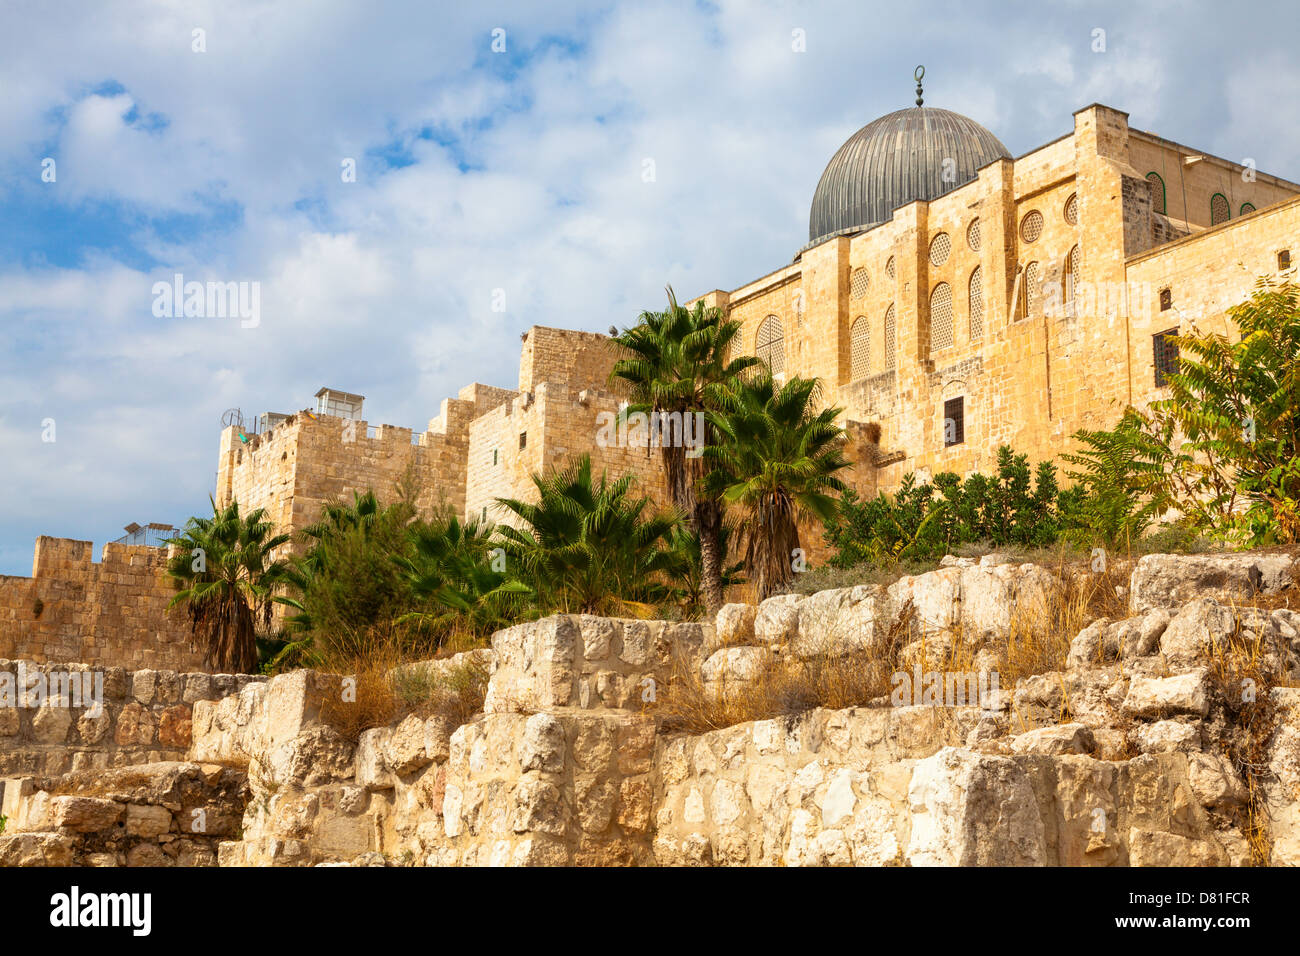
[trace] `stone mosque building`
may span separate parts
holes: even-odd
[[[715,290],[697,298],[742,322],[740,348],[765,360],[777,376],[817,376],[823,381],[825,402],[842,407],[854,466],[848,480],[863,494],[892,490],[904,475],[989,470],[1002,443],[1041,461],[1065,451],[1077,429],[1110,427],[1126,404],[1143,405],[1164,394],[1163,378],[1177,360],[1167,336],[1193,327],[1233,334],[1224,310],[1248,297],[1258,277],[1292,275],[1291,249],[1300,239],[1300,185],[1130,127],[1126,113],[1096,103],[1075,112],[1070,133],[1015,158],[994,134],[972,118],[924,105],[918,81],[917,105],[878,118],[853,134],[830,160],[812,196],[808,240],[788,264],[733,290]],[[249,429],[227,428],[222,434],[216,498],[268,509],[283,526],[297,529],[315,518],[323,501],[369,487],[388,497],[402,475],[418,474],[426,501],[443,500],[461,514],[493,518],[496,497],[529,497],[529,475],[584,452],[612,474],[634,473],[648,492],[665,497],[654,449],[600,446],[596,441],[599,414],[616,410],[621,397],[608,382],[615,356],[605,335],[535,326],[524,334],[518,383],[511,389],[472,384],[445,402],[423,432],[364,421],[361,396],[321,389],[315,412],[263,416]]]
[[[817,376],[826,402],[842,407],[853,467],[846,478],[862,495],[893,490],[905,473],[988,471],[1002,443],[1041,461],[1063,452],[1077,429],[1111,426],[1127,403],[1142,406],[1166,393],[1164,378],[1177,360],[1168,336],[1193,328],[1236,335],[1224,311],[1247,298],[1259,276],[1293,277],[1292,250],[1300,241],[1300,185],[1129,126],[1127,113],[1095,103],[1076,112],[1070,132],[1017,158],[976,120],[923,104],[918,83],[917,105],[880,117],[853,134],[831,158],[812,196],[808,241],[787,264],[736,289],[710,291],[699,298],[743,323],[738,347],[765,360],[777,376]],[[644,491],[667,503],[657,450],[598,441],[601,420],[623,400],[608,379],[615,357],[607,335],[535,326],[523,334],[518,381],[507,388],[470,383],[420,430],[367,422],[363,396],[323,387],[313,409],[245,421],[236,413],[221,435],[215,500],[266,509],[282,530],[297,531],[317,518],[325,501],[372,488],[383,500],[412,488],[423,506],[441,502],[460,514],[499,519],[496,497],[532,497],[531,475],[588,452],[597,470],[635,475]],[[171,595],[158,549],[108,544],[100,564],[92,560],[92,543],[43,537],[37,541],[32,578],[0,576],[0,656],[87,661],[120,657],[146,646],[158,666],[192,667],[196,654],[183,630],[159,636],[158,617]],[[804,541],[817,558],[816,535]]]

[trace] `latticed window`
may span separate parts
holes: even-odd
[[[980,267],[976,267],[970,275],[969,286],[970,340],[975,341],[981,339],[983,332],[983,323],[982,275]]]
[[[1043,215],[1035,209],[1024,216],[1021,225],[1021,236],[1024,242],[1033,243],[1040,237],[1044,224]]]
[[[1239,215],[1245,215],[1256,210],[1256,207],[1251,202],[1246,202],[1241,205]]]
[[[870,374],[870,332],[868,319],[864,316],[858,316],[853,322],[850,333],[851,361],[850,380],[854,381],[866,377]]]
[[[895,260],[892,256],[887,260],[886,269],[886,273],[889,279],[895,279]]]
[[[866,270],[862,268],[854,269],[850,277],[851,283],[851,298],[855,300],[863,298],[867,294],[869,286],[869,275]]]
[[[1211,225],[1215,225],[1229,221],[1230,217],[1230,207],[1227,199],[1221,193],[1215,193],[1211,199]]]
[[[1021,317],[1026,317],[1035,312],[1038,306],[1039,290],[1039,265],[1037,261],[1028,263],[1023,274],[1023,285],[1021,298],[1023,311]]]
[[[1067,200],[1064,209],[1064,217],[1067,223],[1072,226],[1077,226],[1078,222],[1078,209],[1077,194],[1072,194]]]
[[[951,287],[946,283],[940,283],[932,292],[930,303],[931,323],[931,352],[951,347],[953,343],[953,315]]]
[[[1166,191],[1164,181],[1160,175],[1154,171],[1147,173],[1145,179],[1154,184],[1156,188],[1153,193],[1153,205],[1154,211],[1163,214],[1167,214]]]
[[[977,217],[970,225],[967,230],[967,241],[969,246],[972,251],[979,251],[980,247],[980,221]]]
[[[756,356],[766,364],[774,376],[784,374],[784,357],[783,328],[779,318],[773,315],[765,318],[759,328],[756,341]]]
[[[930,260],[932,265],[936,267],[944,265],[949,257],[951,249],[951,242],[947,233],[940,233],[935,237],[930,246]]]
[[[892,303],[888,308],[884,320],[885,342],[885,369],[891,371],[896,369],[897,364],[896,357],[897,353],[895,309]]]
[[[1081,274],[1081,253],[1078,245],[1071,249],[1068,259],[1066,278],[1065,299],[1068,303],[1074,301]]]
[[[1173,340],[1177,333],[1178,329],[1170,329],[1153,336],[1153,350],[1155,381],[1156,387],[1165,387],[1168,383],[1168,376],[1177,372],[1178,368],[1178,349]]]

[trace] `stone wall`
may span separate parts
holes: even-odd
[[[1041,593],[1040,568],[964,561],[889,586],[774,599],[746,614],[725,608],[715,627],[558,616],[497,632],[485,712],[459,727],[415,716],[363,733],[354,749],[341,748],[313,697],[333,692],[332,678],[290,675],[217,704],[202,704],[196,718],[194,759],[261,759],[268,782],[253,782],[243,841],[221,844],[226,864],[303,865],[337,862],[445,865],[1068,865],[1073,866],[1246,865],[1251,854],[1239,824],[1247,790],[1215,740],[1223,728],[1216,693],[1187,637],[1203,631],[1211,609],[1249,594],[1281,594],[1289,585],[1290,557],[1230,557],[1226,571],[1198,558],[1150,556],[1136,569],[1131,587],[1139,614],[1128,622],[1096,622],[1077,637],[1067,672],[1041,675],[976,707],[876,705],[749,722],[702,734],[657,733],[653,700],[633,692],[651,679],[662,694],[677,674],[666,663],[709,670],[745,640],[793,654],[838,652],[824,644],[869,646],[907,600],[921,610],[921,630],[934,635],[956,624],[973,634],[999,635],[1007,608]],[[1291,709],[1300,699],[1294,690],[1274,690],[1283,717],[1267,750],[1278,781],[1269,792],[1274,863],[1300,860],[1293,759],[1300,750]],[[1265,639],[1300,646],[1299,616],[1285,610],[1261,617],[1231,610]]]
[[[0,777],[33,774],[51,775],[185,758],[190,749],[192,708],[198,700],[217,701],[266,679],[260,676],[199,673],[76,664],[39,664],[30,660],[0,660],[0,687],[10,687],[7,701],[0,702]],[[94,708],[95,688],[102,688],[102,707]],[[77,681],[76,688],[64,682],[69,676]]]
[[[896,581],[725,607],[712,626],[561,615],[499,631],[491,648],[411,666],[425,686],[454,686],[469,673],[489,669],[484,710],[464,721],[436,708],[349,736],[357,685],[347,677],[299,670],[267,681],[144,672],[113,677],[117,750],[71,760],[71,774],[10,776],[5,789],[0,865],[508,865],[1237,866],[1253,860],[1245,834],[1249,791],[1226,748],[1242,730],[1232,717],[1237,683],[1214,676],[1223,647],[1245,634],[1259,663],[1285,676],[1259,702],[1271,708],[1260,781],[1273,864],[1300,862],[1300,613],[1280,605],[1295,596],[1295,559],[1281,554],[1146,556],[1135,566],[1128,587],[1132,617],[1091,622],[1074,638],[1062,670],[1036,674],[974,703],[897,704],[886,698],[843,710],[816,708],[693,734],[671,729],[657,705],[686,674],[738,688],[753,677],[754,662],[878,653],[908,609],[917,634],[946,653],[943,638],[982,642],[974,667],[999,668],[1009,638],[1008,615],[1044,598],[1047,572],[1032,565],[950,559],[938,570]],[[121,742],[124,728],[163,722],[193,699],[189,753]],[[59,721],[48,715],[19,718],[28,750]],[[86,750],[82,716],[65,724],[64,750]],[[158,762],[97,769],[142,758]]]
[[[4,836],[0,836],[0,866],[215,866],[219,844],[238,835],[248,793],[244,773],[214,764],[167,762],[98,771],[81,771],[55,778],[24,778],[5,789],[3,811],[7,818]]]
[[[166,550],[153,547],[105,544],[101,563],[92,562],[93,543],[41,536],[36,543],[32,577],[0,576],[0,657],[45,662],[77,662],[109,667],[164,667],[181,670],[203,670],[203,653],[192,644],[188,620],[166,610],[175,593],[165,572]]]
[[[609,377],[618,356],[607,334],[534,326],[524,333],[521,354],[518,391],[522,394],[532,391],[542,383],[563,384],[579,388],[611,389]]]
[[[1051,753],[1044,737],[1037,752],[1001,756],[945,744],[975,728],[981,715],[973,709],[950,714],[930,706],[811,712],[797,719],[763,721],[659,744],[654,855],[659,865],[980,866],[1242,865],[1249,859],[1244,837],[1232,829],[1217,829],[1207,812],[1222,803],[1223,793],[1199,775],[1224,774],[1218,762],[1183,753],[1154,754],[1116,763],[1079,753]]]

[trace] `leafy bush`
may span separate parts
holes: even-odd
[[[930,483],[919,484],[912,473],[905,475],[893,497],[882,494],[862,502],[853,491],[846,492],[826,526],[827,539],[836,552],[831,564],[844,569],[863,562],[890,563],[906,559],[918,561],[934,560],[964,544],[985,541],[997,546],[1041,547],[1055,543],[1061,531],[1060,492],[1054,465],[1044,461],[1032,473],[1026,455],[1016,455],[1007,445],[998,449],[997,472],[993,477],[974,472],[964,480],[954,473],[940,473]]]

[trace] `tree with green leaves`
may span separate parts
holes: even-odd
[[[1130,533],[1119,512],[1132,507],[1135,523],[1176,509],[1188,524],[1235,545],[1253,546],[1300,541],[1300,348],[1300,289],[1290,281],[1277,285],[1264,276],[1249,300],[1227,311],[1241,336],[1237,339],[1191,329],[1172,340],[1179,351],[1177,371],[1168,376],[1170,397],[1152,402],[1148,410],[1127,409],[1115,429],[1075,433],[1085,449],[1063,457],[1081,469],[1071,474],[1086,490],[1084,515],[1090,507],[1103,534]]]
[[[1185,438],[1192,458],[1186,465],[1198,479],[1204,518],[1224,537],[1250,546],[1300,540],[1300,288],[1288,281],[1276,286],[1269,277],[1262,277],[1250,299],[1227,312],[1241,336],[1235,342],[1217,334],[1190,332],[1174,339],[1179,352],[1177,372],[1169,377],[1171,397],[1152,405],[1156,415],[1171,419]]]
[[[613,337],[612,342],[622,351],[610,377],[629,386],[630,402],[624,414],[636,413],[686,416],[716,409],[718,391],[760,361],[751,355],[727,359],[741,327],[739,322],[728,319],[720,308],[706,308],[702,301],[689,309],[679,305],[670,286],[666,311],[641,313],[637,324]],[[660,453],[671,501],[688,520],[700,543],[704,594],[707,610],[714,613],[723,601],[723,558],[719,544],[725,511],[719,499],[701,492],[706,466],[698,450],[669,442],[661,444]],[[705,426],[704,445],[712,444],[716,437],[711,426]]]
[[[502,523],[495,528],[511,574],[531,587],[542,610],[573,613],[649,615],[667,593],[663,577],[673,561],[666,542],[680,516],[655,513],[651,498],[633,496],[630,475],[610,481],[605,474],[593,481],[590,457],[583,455],[568,466],[531,476],[538,495],[536,504],[514,499],[498,499],[498,504],[517,519],[518,526]]]
[[[683,522],[674,526],[668,544],[672,560],[666,571],[670,599],[685,619],[697,618],[705,607],[703,581],[703,565],[699,535]],[[722,572],[721,583],[724,591],[744,582],[742,561],[729,562],[735,535],[731,524],[724,522],[719,537],[719,552],[722,557]]]
[[[169,557],[167,568],[177,592],[168,607],[184,606],[195,638],[204,646],[207,665],[224,672],[249,673],[257,671],[257,634],[259,622],[263,630],[270,625],[276,590],[286,583],[291,568],[287,560],[273,556],[275,551],[290,542],[289,534],[275,534],[262,508],[241,516],[237,501],[219,509],[213,500],[212,518],[192,517],[172,543],[178,549]]]
[[[412,608],[413,599],[408,578],[398,562],[412,553],[411,530],[416,510],[406,501],[381,506],[373,491],[354,493],[351,501],[330,501],[324,505],[320,519],[303,529],[302,537],[308,546],[305,554],[294,560],[287,579],[295,594],[279,599],[295,612],[284,619],[290,640],[275,657],[275,663],[311,664],[320,660],[322,654],[347,659],[375,640],[390,641],[399,639],[395,622]]]
[[[793,565],[800,543],[798,523],[814,519],[826,521],[835,513],[836,496],[847,489],[836,473],[850,464],[844,455],[844,430],[835,422],[842,408],[817,409],[821,393],[819,380],[795,377],[778,387],[769,371],[733,380],[718,396],[719,409],[707,414],[718,435],[718,443],[704,448],[704,457],[710,468],[704,484],[709,493],[744,511],[737,525],[746,543],[745,566],[760,601],[788,587],[793,577]]]

